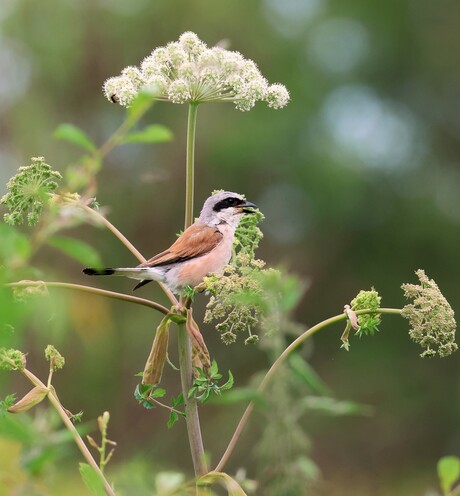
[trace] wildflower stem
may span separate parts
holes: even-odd
[[[6,284],[7,287],[40,287],[44,285],[47,287],[55,287],[76,290],[98,295],[112,298],[138,304],[152,308],[166,315],[169,314],[169,310],[162,305],[153,301],[142,298],[124,294],[101,289],[87,286],[70,283],[56,282],[32,281],[20,281],[18,282]]]
[[[183,395],[185,407],[187,429],[195,474],[197,476],[202,476],[208,472],[205,459],[199,419],[196,398],[189,398],[189,392],[192,386],[192,379],[193,375],[192,368],[192,357],[190,339],[183,323],[178,326],[178,339],[179,353],[180,371]]]
[[[94,459],[80,435],[60,402],[53,386],[49,386],[50,391],[47,397],[61,418],[66,427],[70,432],[77,446],[80,450],[83,456],[96,473],[103,483],[106,493],[110,496],[115,496],[115,493]],[[22,372],[29,380],[35,386],[46,388],[45,384],[31,372],[27,369],[23,369]]]
[[[189,106],[188,116],[187,137],[186,166],[186,194],[185,217],[184,228],[188,228],[193,222],[194,186],[194,161],[195,147],[196,125],[198,103],[190,103]]]
[[[263,393],[266,389],[268,384],[279,368],[289,355],[306,340],[320,330],[330,325],[338,322],[347,319],[346,313],[342,313],[321,322],[310,328],[291,343],[281,354],[271,367],[264,377],[260,385],[257,389],[258,393]],[[254,401],[251,401],[245,411],[220,461],[214,470],[217,472],[221,472],[228,461],[243,430],[246,425],[255,405]],[[356,311],[356,315],[367,314],[372,313],[401,315],[402,309],[384,308],[380,308],[374,311],[364,310]]]

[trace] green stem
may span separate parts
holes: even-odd
[[[196,124],[198,104],[194,103],[190,103],[189,106],[188,118],[187,135],[186,167],[186,195],[185,216],[184,229],[188,228],[193,222],[194,189],[194,162],[195,146]]]
[[[208,470],[205,459],[196,399],[187,397],[191,388],[193,379],[191,346],[189,338],[183,323],[178,326],[178,336],[179,356],[182,391],[184,399],[186,417],[186,421],[190,447],[192,456],[195,474],[198,477],[207,474]]]
[[[170,313],[168,309],[162,305],[152,301],[138,297],[87,286],[70,283],[37,281],[20,281],[18,282],[5,284],[8,287],[38,287],[42,286],[51,287],[55,287],[67,289],[77,290],[97,295],[138,304],[152,308],[166,315]]]
[[[70,432],[77,446],[88,463],[94,470],[103,483],[106,493],[110,496],[115,496],[115,493],[88,449],[80,435],[61,404],[53,386],[50,386],[50,391],[48,395],[49,400],[61,418],[66,427]],[[43,387],[46,388],[45,384],[31,372],[25,368],[22,372],[35,386]]]
[[[191,342],[185,328],[184,324],[179,324],[178,340],[179,352],[179,364],[185,408],[187,429],[195,474],[198,477],[206,474],[208,470],[205,457],[198,412],[197,403],[194,398],[188,398],[188,394],[192,385],[193,378],[192,357]],[[186,162],[186,189],[184,229],[187,229],[193,222],[194,218],[193,214],[194,198],[194,164],[195,144],[197,112],[198,104],[190,102],[188,116]],[[209,494],[206,488],[197,487],[197,495],[205,495]],[[182,309],[188,301],[183,297],[180,302]]]
[[[346,313],[342,313],[321,322],[310,328],[297,338],[287,347],[273,364],[263,379],[260,385],[257,389],[258,393],[263,393],[266,389],[269,382],[279,368],[289,355],[306,340],[323,328],[340,321],[347,319]],[[221,472],[229,459],[242,432],[247,423],[250,416],[254,408],[255,403],[251,401],[245,411],[220,461],[214,470],[217,472]],[[374,311],[364,310],[355,311],[356,315],[373,313],[390,314],[394,314],[401,315],[402,310],[389,308],[380,308]]]

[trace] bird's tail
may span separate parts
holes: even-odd
[[[87,275],[112,275],[123,276],[141,281],[134,289],[142,286],[153,280],[164,282],[164,276],[161,270],[148,267],[137,267],[135,268],[104,268],[100,269],[92,268],[84,268],[83,273]]]

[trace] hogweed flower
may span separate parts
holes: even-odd
[[[287,89],[281,84],[269,84],[254,62],[243,57],[240,53],[217,47],[210,48],[193,32],[185,32],[180,36],[179,40],[157,48],[141,62],[140,68],[128,67],[123,70],[120,76],[109,78],[104,85],[104,93],[109,100],[127,108],[140,91],[149,91],[155,99],[176,103],[233,102],[238,110],[247,111],[254,107],[256,101],[265,101],[270,108],[277,109],[286,106],[290,99]]]
[[[422,346],[425,350],[420,357],[433,357],[437,354],[441,357],[448,356],[458,349],[455,339],[456,323],[453,310],[434,280],[428,278],[422,269],[415,272],[421,284],[403,284],[402,288],[407,298],[414,302],[405,306],[402,311],[402,316],[408,319],[411,327],[409,333],[411,339]]]
[[[26,215],[29,226],[36,225],[44,206],[58,186],[56,180],[62,179],[61,173],[54,171],[49,165],[45,163],[43,157],[33,157],[31,165],[20,167],[18,173],[10,179],[7,185],[9,192],[1,198],[0,203],[6,205],[10,212],[3,215],[5,222],[11,225],[15,225],[22,224]]]

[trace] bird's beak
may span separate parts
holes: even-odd
[[[254,210],[258,208],[255,204],[251,202],[245,201],[246,202],[241,205],[240,205],[242,212],[247,213],[255,213],[255,211]]]

